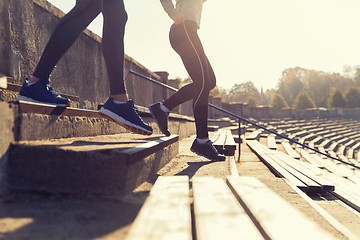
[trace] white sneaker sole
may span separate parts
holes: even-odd
[[[20,95],[19,94],[16,98],[16,100],[21,101],[31,102],[36,103],[48,105],[60,107],[70,107],[70,102],[69,102],[66,104],[60,104],[45,102],[38,101],[31,98]]]
[[[114,113],[102,107],[99,111],[99,114],[108,119],[118,124],[131,131],[132,132],[144,135],[150,135],[152,134],[152,130],[151,132],[139,126],[128,121]]]

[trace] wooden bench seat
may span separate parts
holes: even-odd
[[[258,129],[253,131],[252,132],[244,138],[246,138],[246,140],[258,140],[260,138],[260,134],[264,131],[260,129]]]
[[[320,193],[326,191],[334,191],[334,185],[332,185],[322,179],[319,178],[310,172],[306,171],[300,166],[298,166],[296,160],[292,158],[288,155],[284,153],[277,151],[272,151],[262,144],[257,141],[253,140],[245,141],[251,149],[258,155],[269,168],[279,176],[287,179],[300,189],[305,192],[316,192]]]
[[[267,138],[268,147],[269,149],[276,150],[277,149],[277,145],[275,139],[275,135],[273,134],[269,134]]]
[[[284,140],[283,139],[282,144],[285,150],[292,158],[296,159],[300,159],[300,154],[296,151],[293,149],[288,140]]]
[[[158,178],[146,201],[135,220],[125,240],[150,240],[173,239],[185,240],[189,239],[206,240],[231,239],[287,239],[309,239],[332,239],[332,237],[304,215],[255,178],[251,177],[228,176],[226,180],[212,177],[197,177],[192,180],[192,190],[187,176],[167,176]]]
[[[234,156],[235,154],[236,148],[236,144],[233,135],[231,134],[231,130],[227,129],[221,129],[212,135],[211,139],[213,143],[214,146],[220,154],[224,154],[226,156]]]

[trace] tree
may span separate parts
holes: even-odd
[[[346,102],[341,93],[340,90],[336,89],[332,91],[332,93],[328,100],[328,107],[331,108],[344,108],[346,104]]]
[[[253,82],[249,81],[250,82],[247,82],[239,84],[235,84],[231,89],[229,94],[232,102],[243,102],[243,103],[247,102],[248,98],[251,97],[255,99],[261,99],[261,96],[257,88],[255,87]]]
[[[357,88],[353,87],[351,87],[345,92],[345,96],[346,106],[348,108],[355,108],[360,107],[360,93]]]
[[[301,91],[305,91],[314,102],[316,106],[326,106],[328,100],[331,94],[331,88],[337,88],[342,92],[352,86],[358,86],[355,84],[360,84],[360,74],[360,69],[356,68],[346,67],[344,69],[344,76],[338,73],[329,73],[321,71],[311,70],[297,67],[295,68],[289,68],[284,70],[282,74],[282,78],[278,81],[278,92],[283,95],[288,104],[293,105],[295,98]]]
[[[213,97],[221,97],[221,92],[219,88],[217,87],[219,86],[216,86],[211,90],[209,95]]]
[[[249,107],[254,107],[252,108],[257,107],[257,104],[255,99],[251,97],[250,96],[247,100],[247,103]]]
[[[277,93],[278,94],[273,95],[272,99],[271,100],[270,106],[272,106],[274,108],[278,109],[287,108],[288,106],[285,100],[282,95]]]
[[[297,95],[297,96],[294,103],[294,108],[296,109],[300,109],[302,110],[310,108],[314,108],[315,106],[315,105],[313,101],[306,92],[302,91]]]
[[[354,69],[354,73],[355,71],[353,78],[354,83],[356,87],[360,87],[360,66],[355,66]]]
[[[301,67],[296,67],[294,68],[290,68],[286,69],[282,72],[282,76],[278,83],[278,92],[283,96],[287,103],[291,105],[294,103],[295,97],[296,96],[297,96],[299,92],[303,90],[303,84],[302,80],[303,80],[306,69],[300,68]]]

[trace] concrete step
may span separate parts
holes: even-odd
[[[4,108],[10,108],[14,115],[14,126],[11,125],[15,141],[22,141],[41,140],[77,137],[82,137],[123,133],[129,133],[129,131],[119,125],[100,116],[98,111],[75,108],[66,108],[56,107],[48,105],[25,102],[20,101],[11,103],[3,102]],[[169,121],[169,129],[172,134],[176,134],[183,138],[188,137],[195,133],[194,123],[194,119],[187,116],[176,114],[170,114]],[[145,122],[154,128],[154,134],[161,134],[157,126],[148,109],[144,107],[137,106],[139,114]],[[0,115],[0,120],[5,117]],[[9,107],[4,105],[9,105]]]
[[[12,78],[7,76],[3,76],[2,79],[4,79],[6,83],[5,85],[1,86],[0,87],[0,100],[3,101],[9,102],[16,101],[16,98],[21,89],[22,85],[20,85],[15,83],[15,79]],[[63,93],[59,93],[61,96],[71,100],[71,107],[79,107],[80,105],[80,98],[77,96],[67,94]]]
[[[9,158],[5,167],[6,190],[11,191],[27,191],[46,192],[58,194],[83,195],[121,196],[130,192],[145,181],[156,176],[157,172],[179,153],[178,135],[172,135],[168,137],[160,136],[143,136],[131,134],[118,134],[103,136],[54,140],[46,141],[31,141],[14,143],[10,148]]]

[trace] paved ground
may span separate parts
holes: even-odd
[[[42,195],[37,193],[27,194],[15,194],[0,198],[0,240],[15,240],[32,239],[41,240],[74,239],[79,240],[102,239],[124,239],[133,221],[145,200],[155,180],[153,179],[139,187],[131,194],[122,198],[104,199],[95,198],[91,199],[77,199],[61,196]],[[240,175],[256,177],[274,191],[316,222],[321,227],[334,235],[336,239],[347,239],[335,229],[282,179],[275,177],[250,149],[243,143],[241,155],[241,163],[236,165]],[[189,150],[194,137],[180,141],[180,155],[173,159],[169,164],[159,171],[158,175],[188,175],[190,179],[196,176],[213,176],[223,178],[230,173],[227,164],[223,162],[213,163],[193,154]],[[316,202],[325,209],[349,229],[360,237],[360,218],[341,203],[330,196],[316,196]]]

